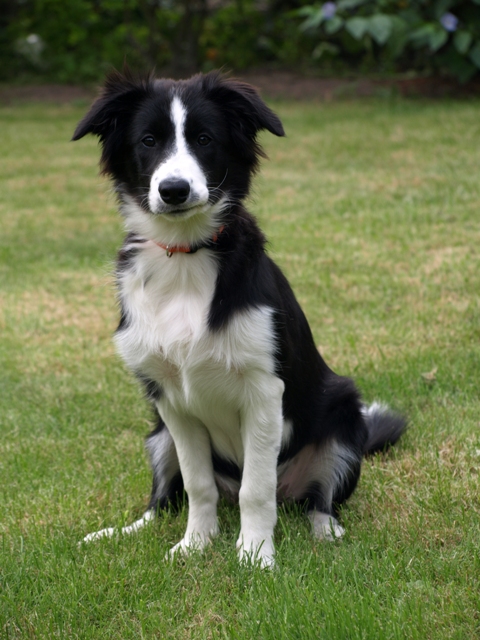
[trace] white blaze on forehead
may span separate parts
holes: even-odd
[[[187,146],[185,138],[185,131],[186,109],[177,95],[175,96],[171,104],[171,118],[175,128],[175,137],[176,153],[183,153],[187,152]]]
[[[178,96],[174,96],[170,110],[170,117],[175,130],[174,143],[170,155],[162,161],[160,165],[156,168],[151,178],[149,194],[149,204],[152,212],[167,212],[172,209],[161,198],[159,192],[159,186],[165,179],[179,179],[186,180],[190,186],[190,194],[185,204],[180,207],[176,207],[176,210],[181,209],[187,210],[192,207],[208,203],[208,192],[206,176],[194,154],[188,146],[185,135],[185,125],[187,117],[187,109]]]

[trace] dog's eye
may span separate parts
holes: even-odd
[[[156,142],[153,136],[145,136],[142,140],[143,145],[147,147],[154,147],[156,143]]]
[[[207,135],[205,134],[201,134],[198,138],[197,143],[202,146],[206,146],[210,143],[212,139]]]

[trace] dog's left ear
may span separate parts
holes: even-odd
[[[218,72],[212,72],[204,76],[204,88],[209,98],[217,104],[224,113],[233,131],[254,141],[259,130],[267,130],[277,136],[284,136],[285,134],[281,121],[275,113],[266,105],[252,86],[246,83],[236,80],[227,78]]]

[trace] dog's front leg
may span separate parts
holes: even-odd
[[[274,550],[273,533],[277,518],[276,499],[277,477],[277,460],[281,444],[283,419],[282,408],[283,382],[274,376],[268,376],[252,389],[250,394],[251,400],[241,413],[241,426],[244,451],[244,466],[239,498],[241,517],[241,530],[237,545],[241,561],[259,562],[262,567],[274,566]]]
[[[218,532],[217,511],[218,492],[214,478],[210,440],[208,432],[204,425],[197,419],[177,413],[167,401],[162,400],[158,404],[158,409],[170,432],[174,441],[178,457],[180,468],[189,502],[188,520],[186,532],[182,540],[171,549],[168,556],[172,557],[177,553],[186,555],[192,550],[202,550]]]

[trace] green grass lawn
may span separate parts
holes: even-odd
[[[379,639],[477,639],[480,629],[480,102],[430,102],[381,99],[323,104],[283,102],[274,106],[286,125],[287,139],[263,138],[270,157],[257,179],[250,205],[270,238],[270,252],[287,274],[304,309],[325,359],[339,373],[354,376],[367,401],[381,399],[409,415],[410,429],[394,451],[366,460],[358,489],[341,516],[347,536],[334,544],[313,540],[302,514],[281,510],[276,531],[277,568],[272,572],[238,566],[234,546],[239,527],[239,510],[223,503],[220,508],[221,534],[204,554],[170,565],[163,562],[165,551],[182,536],[187,513],[169,514],[137,535],[77,546],[85,534],[106,526],[126,524],[142,514],[149,495],[150,475],[142,441],[153,419],[138,387],[114,353],[110,338],[118,318],[110,270],[123,233],[108,184],[97,175],[98,148],[93,138],[73,144],[68,141],[87,105],[20,105],[0,108],[0,639],[83,639],[192,638],[364,640]]]

